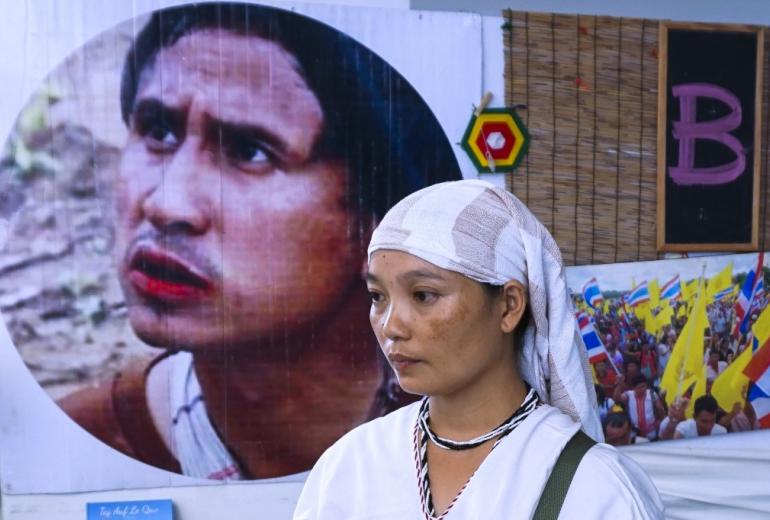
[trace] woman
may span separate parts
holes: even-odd
[[[579,428],[601,441],[601,430],[585,350],[576,329],[558,249],[550,235],[521,202],[507,192],[482,181],[468,180],[435,185],[410,195],[388,212],[374,233],[369,247],[368,287],[372,296],[370,319],[379,344],[395,370],[402,389],[426,398],[353,430],[327,451],[312,470],[295,511],[295,519],[402,519],[533,518],[549,474],[561,452]],[[597,443],[584,455],[561,506],[561,518],[662,518],[662,505],[654,487],[638,466],[607,445]]]

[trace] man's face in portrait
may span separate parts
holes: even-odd
[[[268,345],[309,328],[310,324],[338,306],[358,278],[364,257],[358,213],[348,208],[348,173],[343,162],[316,156],[317,143],[326,128],[321,104],[304,79],[294,57],[273,41],[219,30],[201,30],[184,36],[171,46],[162,49],[141,73],[137,95],[129,122],[129,136],[123,152],[116,194],[116,259],[132,325],[138,336],[151,345],[176,347],[198,351],[223,346],[242,348],[258,343]]]

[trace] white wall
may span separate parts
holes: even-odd
[[[608,15],[613,16],[664,19],[691,21],[730,22],[766,25],[770,25],[770,2],[765,0],[567,0],[411,0],[411,9],[462,11],[466,11],[495,16],[499,16],[504,8],[526,11]]]
[[[303,3],[323,4],[332,5],[343,5],[365,7],[392,8],[409,8],[409,0],[303,0]]]

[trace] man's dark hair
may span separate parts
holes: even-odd
[[[628,424],[630,429],[630,422],[629,418],[627,414],[623,412],[613,412],[608,414],[604,422],[604,429],[606,433],[606,428],[610,426],[616,428],[621,428]]]
[[[381,218],[393,204],[409,194],[433,183],[462,178],[452,147],[432,112],[413,87],[394,69],[375,53],[343,33],[311,18],[278,8],[242,3],[209,3],[205,2],[157,10],[136,37],[127,55],[122,76],[120,98],[123,121],[129,126],[143,72],[153,65],[160,50],[172,46],[181,38],[197,31],[218,29],[246,36],[260,37],[277,43],[296,59],[299,71],[323,108],[325,127],[314,151],[317,157],[340,159],[347,164],[349,175],[349,204],[367,214]]]
[[[159,51],[172,46],[184,36],[203,30],[223,30],[245,36],[259,37],[276,43],[295,58],[298,70],[321,104],[324,115],[324,128],[314,151],[315,158],[338,159],[348,166],[348,205],[369,217],[380,218],[397,202],[409,194],[434,183],[462,178],[452,147],[436,118],[417,92],[400,74],[376,54],[345,34],[313,19],[283,9],[242,3],[209,3],[205,2],[157,10],[137,35],[126,57],[121,83],[120,101],[123,121],[130,126],[142,74],[153,65]],[[414,399],[401,391],[387,362],[381,357],[383,377],[370,411],[370,417],[382,415]]]
[[[696,416],[702,411],[706,411],[711,413],[716,414],[718,408],[718,404],[716,400],[713,396],[707,394],[700,397],[695,401],[694,406],[694,416]]]

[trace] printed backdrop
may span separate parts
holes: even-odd
[[[481,96],[481,30],[478,16],[297,5],[290,10],[252,5],[198,3],[158,12],[176,1],[140,4],[106,2],[20,3],[7,39],[18,49],[2,72],[10,103],[3,103],[0,217],[5,238],[0,257],[0,406],[2,481],[4,493],[64,492],[246,480],[300,482],[321,452],[351,427],[407,402],[381,359],[368,323],[368,296],[362,281],[368,232],[390,204],[422,186],[473,172],[458,144],[473,105]]]

